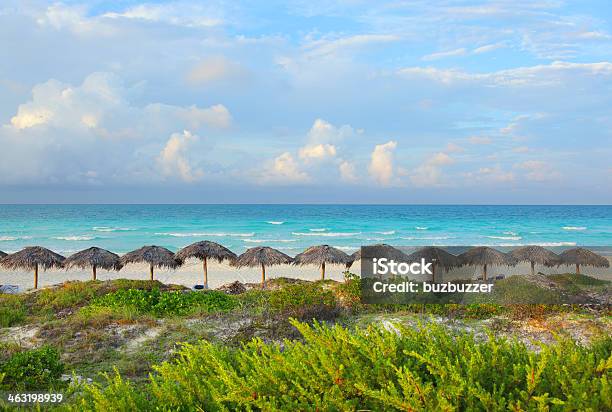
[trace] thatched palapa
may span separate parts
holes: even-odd
[[[8,253],[6,253],[2,251],[0,251],[0,259],[8,255],[6,254]]]
[[[365,246],[363,247],[368,249],[368,253],[373,257],[382,257],[399,262],[407,262],[407,255],[403,252],[396,248],[387,244],[374,244],[376,245]],[[362,248],[350,255],[352,261],[346,266],[349,267],[356,261],[361,259],[361,254]]]
[[[123,268],[118,255],[107,250],[96,247],[90,247],[90,248],[80,251],[67,258],[64,262],[64,267],[68,269],[73,267],[77,267],[82,269],[87,268],[92,268],[92,279],[97,280],[97,269],[113,270],[117,271]]]
[[[429,246],[420,249],[407,256],[409,262],[420,262],[423,258],[427,262],[432,262],[432,282],[435,282],[436,268],[442,268],[446,271],[452,268],[462,266],[462,262],[460,258],[438,247]]]
[[[512,266],[516,264],[516,260],[510,256],[495,249],[488,247],[483,246],[472,248],[458,256],[463,265],[479,266],[483,266],[483,279],[487,281],[487,269],[488,265],[503,265]]]
[[[145,262],[149,264],[150,268],[150,280],[154,279],[154,267],[163,268],[167,268],[174,269],[181,266],[182,262],[180,259],[176,258],[174,253],[163,247],[151,245],[153,246],[146,246],[123,255],[120,260],[121,264],[125,266],[127,264]]]
[[[565,251],[559,255],[560,260],[559,264],[576,265],[576,274],[580,274],[580,266],[605,267],[609,267],[610,265],[608,260],[604,257],[584,248],[573,248]]]
[[[238,257],[232,251],[217,243],[209,241],[199,241],[183,248],[176,253],[177,258],[183,261],[189,258],[196,258],[202,261],[204,276],[204,287],[208,289],[208,280],[207,263],[208,259],[215,260],[220,263],[226,260],[232,262]]]
[[[352,261],[350,256],[338,249],[327,245],[322,245],[318,246],[314,246],[310,247],[303,252],[295,256],[293,263],[297,265],[318,265],[321,269],[321,280],[325,280],[325,275],[326,263],[335,264],[343,264],[345,265]]]
[[[265,278],[266,274],[265,270],[266,266],[285,264],[291,263],[294,260],[289,256],[275,249],[268,247],[255,247],[249,249],[238,257],[231,265],[239,268],[244,267],[256,267],[261,266],[262,272],[261,285],[263,289],[265,286]]]
[[[558,255],[551,251],[541,246],[525,246],[513,250],[508,254],[518,262],[529,262],[531,266],[531,276],[535,275],[535,265],[538,264],[550,267],[560,263],[560,259]]]
[[[0,259],[0,266],[13,270],[18,269],[25,269],[34,270],[34,289],[38,289],[38,271],[41,266],[45,270],[51,268],[55,268],[62,267],[65,258],[62,256],[48,249],[37,246],[27,247],[18,252],[6,256]]]

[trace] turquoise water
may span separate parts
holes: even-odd
[[[95,245],[120,253],[132,250],[146,244],[156,244],[174,250],[199,240],[212,240],[222,244],[239,253],[250,247],[261,245],[271,246],[293,255],[312,245],[329,244],[350,252],[363,245],[381,243],[396,245],[472,245],[515,246],[527,244],[538,244],[546,246],[601,245],[612,245],[612,206],[536,206],[368,205],[0,205],[0,250],[12,252],[29,245],[41,245],[62,253],[70,253]]]

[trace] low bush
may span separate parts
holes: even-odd
[[[335,295],[329,286],[321,282],[314,283],[294,284],[284,286],[283,288],[269,292],[268,303],[268,307],[270,312],[278,314],[284,317],[294,317],[301,320],[310,320],[314,319],[323,320],[331,320],[337,317],[340,311]]]
[[[48,390],[52,387],[56,387],[62,384],[60,380],[61,376],[64,371],[64,365],[61,363],[59,354],[57,350],[51,347],[46,346],[41,348],[17,352],[13,354],[5,360],[0,363],[0,372],[3,376],[1,387],[6,390]]]
[[[236,299],[232,296],[224,293],[215,291],[195,292],[169,291],[132,289],[122,289],[102,296],[94,300],[91,305],[114,308],[132,308],[141,313],[151,314],[157,316],[176,316],[187,315],[196,312],[205,312],[209,313],[232,310],[237,304]]]
[[[20,295],[8,295],[0,294],[0,327],[11,327],[25,320],[27,314],[27,310],[22,298]]]
[[[303,336],[303,341],[286,341],[281,345],[270,345],[256,339],[238,349],[232,349],[207,342],[184,346],[176,360],[159,365],[147,386],[138,389],[118,376],[109,377],[106,385],[86,385],[82,396],[69,407],[73,410],[194,410],[220,411],[225,410],[408,410],[416,411],[445,410],[489,411],[496,410],[611,410],[612,394],[609,382],[612,375],[612,341],[610,337],[587,348],[568,340],[544,347],[538,352],[529,351],[522,343],[491,337],[483,340],[466,333],[452,334],[445,328],[431,324],[422,328],[407,328],[395,326],[389,330],[376,327],[352,331],[343,328],[293,323]]]

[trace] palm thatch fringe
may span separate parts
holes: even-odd
[[[180,259],[176,258],[174,253],[163,247],[151,245],[153,246],[145,246],[139,249],[127,253],[121,257],[120,262],[123,266],[130,263],[136,263],[145,262],[149,264],[150,270],[150,280],[154,280],[154,268],[167,268],[174,269],[182,265],[183,262]]]
[[[27,269],[34,270],[34,289],[38,289],[38,271],[41,266],[45,270],[51,268],[55,268],[62,267],[65,258],[62,256],[48,249],[38,246],[33,246],[31,247],[27,247],[18,252],[6,256],[0,259],[0,266],[13,270],[18,269]]]
[[[273,248],[262,246],[264,247],[255,247],[249,249],[239,256],[230,265],[240,268],[243,267],[254,267],[261,266],[262,272],[261,285],[263,289],[265,286],[265,278],[266,274],[265,270],[266,266],[285,264],[291,263],[294,260],[289,256]]]
[[[488,265],[503,265],[512,266],[516,264],[516,260],[510,256],[495,249],[488,247],[483,246],[472,248],[458,256],[463,265],[478,266],[483,266],[483,279],[487,281],[487,269]]]
[[[176,253],[177,258],[183,261],[189,258],[196,258],[202,261],[204,276],[204,287],[208,290],[208,267],[207,263],[208,259],[215,260],[220,263],[226,260],[232,262],[238,257],[232,251],[221,245],[215,242],[207,241],[199,241],[183,248]]]
[[[609,261],[604,257],[584,248],[573,248],[565,251],[559,255],[560,260],[559,264],[574,265],[576,266],[576,273],[580,275],[580,266],[604,267],[608,268],[610,265]]]
[[[439,267],[447,271],[452,268],[462,266],[462,261],[456,256],[438,247],[429,246],[419,249],[408,256],[408,262],[417,262],[424,258],[426,262],[432,262],[432,282],[435,282],[436,269]]]
[[[531,245],[518,248],[511,251],[509,255],[518,262],[529,262],[531,266],[531,276],[535,275],[535,265],[538,264],[551,267],[559,263],[560,259],[558,255],[551,251],[541,246],[535,246]]]
[[[321,280],[325,279],[325,268],[326,263],[337,264],[343,264],[345,265],[352,261],[350,256],[338,249],[327,245],[311,246],[303,252],[295,256],[293,263],[297,265],[318,265],[321,269]]]
[[[77,267],[82,269],[92,267],[92,279],[97,280],[97,269],[100,268],[107,270],[114,270],[119,271],[122,267],[120,257],[116,254],[107,250],[96,247],[90,247],[90,248],[80,251],[68,257],[64,262],[64,266],[66,270],[73,267]]]

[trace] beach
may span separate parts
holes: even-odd
[[[261,279],[261,268],[244,268],[238,269],[226,263],[208,262],[208,281],[211,289],[236,281],[243,283],[259,283]],[[194,259],[190,259],[182,266],[176,269],[155,269],[155,279],[165,284],[176,284],[191,288],[195,285],[203,283],[202,263]],[[320,279],[320,269],[314,266],[277,265],[266,268],[266,278],[271,279],[283,277],[314,281]],[[39,287],[43,287],[55,285],[68,281],[86,281],[91,280],[91,270],[71,269],[67,271],[63,269],[51,269],[46,271],[39,271]],[[118,272],[98,269],[97,274],[97,279],[102,281],[122,278],[129,279],[149,279],[149,268],[147,264],[130,264]],[[25,291],[33,287],[33,271],[11,271],[0,268],[0,284],[17,285],[20,291]],[[453,270],[454,276],[450,276],[442,271],[436,274],[437,281],[448,281],[456,279],[474,279],[481,273],[481,268],[469,266]],[[489,277],[502,274],[506,276],[529,273],[530,269],[528,264],[520,264],[514,267],[494,266],[489,268]],[[581,273],[601,279],[612,280],[612,268],[603,268],[581,267]],[[338,281],[344,281],[345,266],[328,264],[326,268],[326,279]],[[573,267],[563,266],[550,268],[537,266],[536,270],[545,274],[573,272]],[[360,262],[358,261],[350,268],[352,273],[360,274]]]

